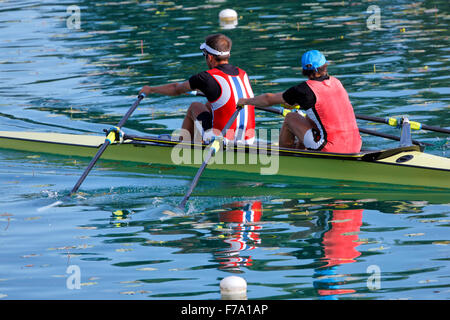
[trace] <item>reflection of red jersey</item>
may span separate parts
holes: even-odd
[[[260,243],[260,239],[258,231],[261,229],[261,226],[255,225],[245,225],[248,223],[256,222],[260,221],[262,214],[261,201],[256,201],[251,204],[247,204],[243,210],[234,210],[220,213],[220,221],[222,222],[237,223],[238,225],[234,228],[236,231],[231,239],[224,241],[231,245],[231,249],[237,251],[250,250],[256,248],[252,245],[248,246],[247,242],[256,243]]]
[[[320,267],[316,274],[327,276],[324,280],[320,280],[314,285],[318,287],[317,291],[320,296],[331,296],[342,294],[354,293],[355,289],[343,289],[339,287],[339,283],[343,278],[334,278],[333,275],[336,275],[336,267],[341,264],[356,262],[353,260],[361,254],[355,248],[361,243],[357,241],[358,239],[358,233],[362,224],[362,217],[363,209],[358,210],[334,210],[332,215],[331,228],[323,235],[323,243],[325,255],[323,260],[327,261],[327,265]]]
[[[252,266],[252,261],[251,256],[245,257],[240,257],[239,253],[243,251],[256,249],[256,244],[262,243],[258,232],[263,228],[260,226],[251,224],[251,223],[260,221],[262,214],[262,208],[260,200],[253,203],[244,204],[240,203],[235,203],[238,205],[244,205],[244,209],[221,212],[219,216],[220,221],[235,224],[232,228],[234,231],[230,238],[224,240],[225,243],[229,244],[230,248],[224,251],[225,257],[218,258],[225,261],[219,262],[226,267]]]
[[[223,212],[220,213],[220,221],[223,222],[245,223],[252,222],[256,222],[260,221],[262,214],[262,207],[260,201],[256,201],[250,205],[248,205],[242,210],[235,210]]]
[[[334,210],[333,212],[330,230],[325,233],[323,238],[323,242],[325,254],[325,260],[329,263],[323,267],[328,267],[345,263],[355,262],[354,258],[358,257],[361,253],[355,249],[361,243],[357,241],[358,239],[358,233],[362,224],[362,217],[363,209],[358,210]]]
[[[214,68],[207,71],[216,81],[221,88],[221,95],[216,101],[210,101],[213,109],[213,128],[222,131],[228,121],[236,110],[237,103],[240,98],[249,98],[253,97],[253,92],[246,72],[238,68],[239,74],[236,76],[229,75],[216,68]],[[240,141],[248,143],[253,143],[255,135],[255,123],[254,106],[246,105],[240,112],[237,118],[226,135],[226,139]]]

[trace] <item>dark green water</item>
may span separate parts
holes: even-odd
[[[133,170],[129,164],[99,163],[82,186],[80,197],[45,212],[36,212],[36,208],[47,204],[70,190],[89,161],[1,150],[0,155],[0,299],[220,299],[219,281],[229,275],[238,274],[247,280],[249,299],[446,299],[450,298],[449,265],[449,220],[450,210],[448,194],[374,192],[362,189],[339,189],[305,183],[266,184],[249,181],[217,181],[207,177],[201,181],[189,204],[189,214],[182,216],[167,215],[167,211],[179,202],[192,177],[176,177],[145,169]],[[301,81],[300,56],[307,49],[320,49],[331,63],[328,71],[343,81],[357,113],[382,117],[406,115],[413,120],[436,126],[449,127],[449,6],[447,1],[339,1],[286,1],[279,3],[264,1],[194,1],[172,2],[146,1],[77,1],[80,11],[80,29],[70,29],[67,24],[69,1],[2,1],[0,7],[0,130],[75,133],[98,133],[119,121],[143,85],[182,81],[205,69],[204,60],[198,48],[207,34],[224,32],[233,39],[232,63],[248,71],[255,94],[282,91]],[[187,106],[200,98],[151,96],[144,100],[125,126],[127,133],[169,133],[180,127]],[[440,156],[448,156],[447,136],[420,130],[412,135],[416,139],[433,144],[427,151]],[[224,8],[234,8],[240,17],[238,29],[220,30],[217,14]],[[375,4],[380,8],[381,30],[372,30],[367,27],[368,7]],[[281,119],[270,114],[258,113],[257,126],[263,128],[280,128]],[[364,148],[397,146],[397,142],[363,135]],[[80,268],[81,289],[70,289],[70,265]],[[362,121],[359,126],[398,135],[397,129]],[[246,211],[251,222],[239,223],[238,217]],[[373,277],[378,273],[380,282],[374,287]],[[251,218],[248,205],[253,205],[255,217]]]

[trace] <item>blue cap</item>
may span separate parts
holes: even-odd
[[[302,63],[302,68],[306,70],[313,70],[317,71],[317,69],[327,63],[325,56],[320,52],[317,50],[310,50],[303,54],[301,61]],[[307,67],[307,65],[311,65],[311,67]]]

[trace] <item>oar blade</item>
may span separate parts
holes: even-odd
[[[43,212],[47,210],[60,205],[63,204],[63,201],[58,200],[51,204],[46,206],[40,207],[37,209],[37,212]]]
[[[178,208],[184,210],[185,207],[187,202],[191,195],[199,180],[201,175],[205,169],[207,164],[212,156],[212,151],[210,151],[210,152],[205,160],[202,164],[191,183],[189,188],[184,197],[178,206]]]
[[[105,141],[97,152],[72,189],[68,197],[69,197],[76,193],[81,185],[106,149],[115,139],[115,132],[110,131],[105,139]],[[121,119],[115,129],[121,130],[120,129],[125,123],[138,106],[140,102],[145,96],[145,94],[141,93],[133,104],[127,112]],[[40,212],[44,211],[51,208],[59,205],[63,203],[62,201],[57,201],[47,206],[41,207],[37,209]]]

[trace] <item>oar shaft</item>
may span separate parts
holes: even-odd
[[[96,154],[92,159],[87,167],[83,173],[80,177],[75,185],[72,189],[70,193],[70,195],[72,195],[77,192],[79,188],[86,178],[100,157],[104,152],[107,147],[108,147],[110,143],[107,139],[102,145]]]
[[[355,114],[355,116],[357,119],[371,121],[376,122],[389,124],[387,120],[386,122],[386,118],[382,118],[370,116],[363,115],[359,114]]]
[[[141,101],[145,96],[145,94],[141,93],[138,97],[137,99],[132,106],[118,123],[117,127],[121,128],[126,122],[138,106]]]
[[[442,128],[434,126],[423,125],[422,123],[422,129],[438,132],[443,133],[450,134],[450,129]]]
[[[261,110],[280,115],[285,116],[284,110],[286,109],[281,109],[270,107],[256,107],[255,105],[255,109]]]
[[[400,137],[393,135],[381,133],[376,131],[362,128],[358,128],[361,133],[369,134],[375,136],[383,137],[384,138],[393,140],[400,141]],[[416,140],[412,140],[413,144],[420,145],[426,145],[431,146],[432,144],[427,143],[418,141]]]
[[[359,131],[362,133],[368,134],[381,137],[388,139],[399,141],[400,141],[400,137],[392,135],[381,133],[371,130],[360,128],[359,127]],[[257,109],[266,111],[280,115],[284,116],[291,111],[290,109],[286,109],[284,108],[280,110],[280,109],[268,107],[267,108],[261,107],[254,107]],[[426,145],[430,146],[433,144],[423,143],[425,142],[420,142],[416,140],[412,140],[413,144],[420,145]],[[366,116],[363,117],[367,118],[371,118],[372,117]]]
[[[113,142],[115,138],[115,132],[110,132],[106,138],[105,141],[92,159],[87,167],[69,194],[71,195],[77,192],[79,188],[86,178],[87,176],[95,165],[98,160],[104,152],[109,145]],[[145,96],[144,94],[140,94],[137,99],[132,106],[119,122],[117,126],[120,129],[125,123],[138,106],[140,102]]]
[[[220,148],[220,144],[218,140],[215,140],[210,146],[209,151],[202,164],[196,174],[188,190],[183,199],[180,203],[179,207],[184,208],[186,204],[197,184],[199,180],[209,161],[212,157],[218,150]],[[242,108],[242,106],[237,106],[236,110],[226,124],[222,131],[222,136],[225,137],[228,131],[234,122]]]
[[[384,123],[393,126],[397,126],[398,124],[398,120],[394,118],[383,118],[377,117],[358,114],[354,114],[357,119],[371,121],[380,123]],[[417,122],[411,121],[410,120],[411,126],[412,128],[417,130],[420,129],[450,134],[450,130],[449,129],[426,125]]]
[[[277,108],[269,107],[259,107],[255,106],[255,110],[256,109],[273,113],[278,114],[284,116],[291,110],[283,108],[281,110]],[[196,96],[206,97],[202,92],[196,91],[189,91],[188,94]]]
[[[181,201],[179,206],[180,208],[184,208],[194,189],[198,183],[199,180],[201,175],[205,169],[207,165],[207,164],[212,156],[213,151],[210,151],[207,156],[205,160],[202,164],[197,173],[192,181],[190,186],[182,201]]]

